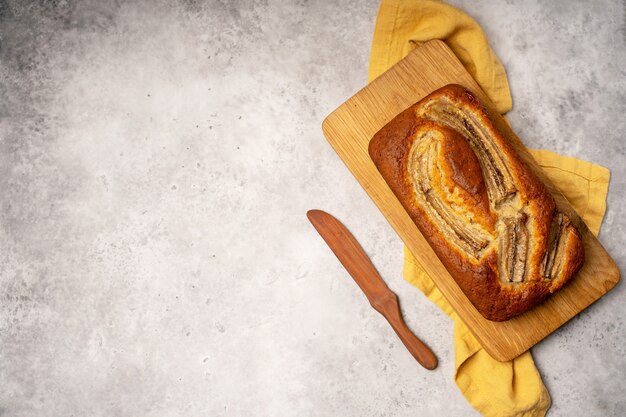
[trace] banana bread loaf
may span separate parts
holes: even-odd
[[[370,156],[383,177],[456,282],[479,312],[488,320],[503,321],[525,312],[559,289],[574,276],[584,262],[584,251],[581,236],[574,224],[580,224],[559,211],[552,196],[541,181],[528,167],[510,144],[495,119],[470,91],[458,85],[448,85],[434,92],[397,116],[375,135],[369,145]]]

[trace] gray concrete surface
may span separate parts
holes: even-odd
[[[351,2],[319,1],[53,1],[1,0],[0,15],[0,416],[476,416],[453,383],[452,325],[448,318],[401,278],[403,245],[324,140],[319,126],[325,115],[364,85],[377,1]],[[626,156],[626,4],[622,1],[525,1],[485,2],[454,0],[482,24],[508,71],[515,101],[510,122],[529,147],[549,149],[604,165],[612,170],[607,214],[600,239],[624,271]],[[623,284],[532,350],[554,401],[549,416],[625,416],[626,343]],[[308,224],[305,211],[320,207],[337,215],[351,228],[400,299],[409,325],[434,348],[441,361],[438,370],[427,373],[411,358]]]

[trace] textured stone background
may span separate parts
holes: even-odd
[[[357,416],[475,416],[453,382],[452,322],[420,293],[401,279],[402,243],[326,143],[319,127],[324,116],[365,84],[368,55],[378,2],[288,1],[0,1],[0,416],[239,416],[334,415]],[[509,121],[529,147],[545,148],[605,165],[612,170],[608,210],[600,238],[624,271],[626,156],[626,4],[622,1],[525,1],[485,2],[454,0],[482,24],[507,69],[515,102]],[[534,348],[535,358],[554,399],[550,416],[621,416],[625,415],[626,343],[623,284]],[[320,207],[337,215],[352,229],[401,300],[408,323],[439,354],[440,368],[427,373],[411,358],[308,224],[304,211]]]

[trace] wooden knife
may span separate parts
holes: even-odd
[[[311,210],[306,213],[309,220],[365,294],[373,308],[383,315],[392,327],[402,342],[416,360],[425,368],[431,370],[437,367],[437,358],[427,345],[416,337],[407,326],[401,315],[396,294],[389,289],[360,245],[346,227],[339,221],[331,215],[321,210]]]

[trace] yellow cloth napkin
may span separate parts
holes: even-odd
[[[488,44],[486,37],[477,23],[462,11],[441,2],[430,0],[382,0],[376,23],[369,67],[369,77],[370,81],[385,71],[421,43],[433,39],[441,39],[447,44],[494,103],[501,114],[511,109],[511,98],[504,68]],[[508,362],[498,362],[485,352],[410,252],[405,248],[404,278],[421,290],[454,320],[455,370],[455,381],[468,402],[485,416],[504,417],[537,417],[545,415],[552,402],[529,351]],[[544,150],[531,151],[538,163],[576,209],[593,233],[598,233],[606,207],[605,203],[610,173],[606,168],[573,158],[563,156]]]
[[[504,68],[495,54],[491,49],[481,28],[473,19],[460,10],[441,2],[426,0],[382,0],[376,23],[369,65],[369,81],[373,80],[405,56],[420,43],[435,39],[443,39],[495,105],[499,113],[505,113],[511,109],[512,105],[508,82]]]

